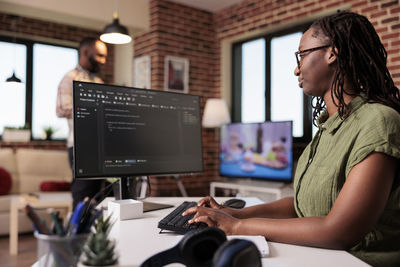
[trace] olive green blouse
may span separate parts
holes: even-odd
[[[365,103],[361,97],[355,97],[349,105],[351,111],[349,116],[342,120],[337,113],[328,119],[327,111],[323,112],[319,118],[319,129],[312,141],[306,148],[299,159],[294,180],[295,200],[295,208],[299,217],[326,216],[330,211],[351,169],[373,152],[380,152],[400,159],[400,115],[393,109],[384,105],[375,103]],[[348,251],[373,266],[400,266],[400,175],[399,169],[384,211],[376,225],[364,238],[359,244]]]

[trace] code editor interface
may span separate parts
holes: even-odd
[[[168,174],[194,172],[202,171],[201,128],[199,100],[198,96],[160,91],[80,82],[74,82],[74,145],[75,173],[76,177],[98,177],[114,175],[131,175]]]

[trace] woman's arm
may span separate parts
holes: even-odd
[[[234,211],[230,214],[235,217],[241,219],[256,217],[261,218],[281,219],[288,218],[297,218],[297,215],[295,211],[294,204],[294,197],[288,197],[270,203],[257,205],[241,209],[230,209]]]
[[[197,212],[192,221],[196,222],[205,222],[209,225],[219,227],[228,234],[251,235],[264,235],[268,240],[286,243],[337,249],[346,249],[356,244],[370,231],[383,211],[385,206],[395,177],[397,160],[382,153],[373,153],[358,164],[351,170],[343,187],[329,214],[325,217],[315,217],[280,219],[250,218],[246,219],[238,219],[218,209],[210,209],[203,207],[192,208]]]
[[[236,218],[242,219],[255,217],[264,218],[281,218],[279,219],[288,218],[293,218],[297,217],[294,206],[294,201],[293,197],[289,197],[278,200],[270,203],[262,204],[257,205],[241,209],[237,209],[226,207],[217,203],[211,196],[207,196],[202,199],[198,202],[198,206],[206,207],[220,210]],[[185,216],[194,213],[188,210],[189,211],[182,214]]]

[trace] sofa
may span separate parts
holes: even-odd
[[[53,150],[26,148],[0,148],[0,167],[8,173],[11,178],[11,190],[6,195],[0,195],[0,225],[0,235],[9,235],[9,230],[10,208],[11,196],[27,196],[28,193],[40,192],[45,182],[72,182],[72,175],[68,160],[68,155],[66,150]],[[19,215],[19,233],[33,231],[32,223],[22,211]],[[40,211],[42,214],[46,211]]]

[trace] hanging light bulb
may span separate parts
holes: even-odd
[[[119,19],[117,11],[117,1],[115,1],[115,10],[113,14],[113,22],[105,27],[102,34],[101,33],[100,39],[104,42],[114,44],[125,44],[130,42],[131,41],[131,37],[129,35],[127,28],[119,23]]]

